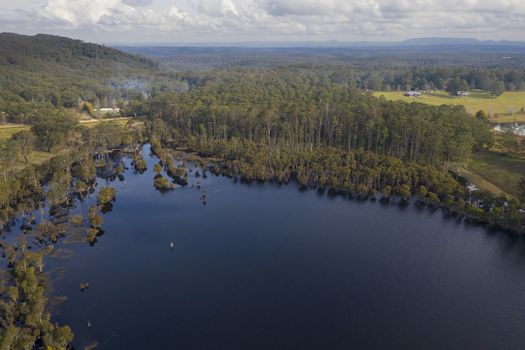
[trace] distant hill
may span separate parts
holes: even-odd
[[[399,43],[398,44],[402,46],[504,46],[525,47],[525,42],[519,41],[513,41],[501,40],[503,41],[484,40],[484,41],[471,38],[463,38],[431,37],[429,38],[415,38],[406,40]]]
[[[477,45],[481,43],[479,40],[470,38],[413,38],[398,43],[403,46],[438,46],[447,45],[445,46],[452,45]]]
[[[525,46],[506,46],[502,44],[479,45],[473,40],[458,41],[454,44],[446,40],[414,40],[403,44],[399,43],[380,46],[333,47],[208,47],[196,46],[192,47],[170,46],[116,46],[120,50],[134,54],[138,54],[153,58],[179,71],[200,71],[214,69],[277,67],[296,65],[308,65],[313,67],[330,66],[345,67],[354,71],[361,69],[365,77],[369,69],[379,70],[416,67],[501,67],[521,69],[525,66]],[[502,59],[509,56],[513,59]]]
[[[63,37],[41,34],[31,36],[9,33],[0,33],[0,65],[8,65],[27,66],[33,64],[40,64],[42,63],[59,64],[63,69],[64,65],[76,69],[93,65],[101,69],[111,69],[117,66],[136,69],[155,70],[159,70],[159,64],[147,58],[129,54],[112,48]]]
[[[117,49],[57,36],[40,34],[33,36],[29,36],[10,33],[0,33],[0,112],[7,116],[10,121],[31,122],[39,111],[45,110],[47,104],[49,108],[64,107],[77,107],[80,101],[90,101],[101,106],[114,105],[140,93],[150,91],[155,88],[175,89],[180,83],[170,70],[152,59],[137,55],[123,52]]]
[[[525,47],[525,41],[516,41],[502,40],[498,41],[490,40],[480,40],[472,38],[429,37],[424,38],[413,38],[402,41],[341,41],[337,40],[325,41],[252,41],[224,42],[187,42],[159,43],[115,44],[111,46],[118,48],[122,47],[131,51],[134,48],[154,47],[161,48],[205,48],[210,49],[215,48],[228,49],[295,49],[299,48],[303,49],[307,48],[312,49],[334,49],[357,48],[391,48],[402,47],[425,46],[431,47],[448,46],[496,46],[519,47]]]

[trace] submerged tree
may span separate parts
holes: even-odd
[[[89,243],[93,244],[96,242],[96,238],[99,232],[99,229],[97,228],[91,227],[86,229],[86,238]]]
[[[78,226],[81,226],[84,222],[84,216],[81,214],[77,214],[72,216],[71,216],[69,220],[71,224]]]
[[[162,167],[161,165],[157,163],[157,164],[154,165],[154,172],[156,175],[160,175],[160,174],[162,171]]]
[[[173,184],[161,175],[157,175],[154,180],[154,184],[155,188],[162,191],[166,191],[174,189],[175,187]]]
[[[43,268],[43,256],[39,253],[25,251],[15,259],[10,268],[0,271],[0,349],[41,349],[39,348],[66,350],[73,338],[73,333],[67,325],[62,327],[52,323],[50,313],[46,310],[48,301],[45,295],[46,286],[48,283],[46,275],[42,272]]]
[[[104,205],[109,203],[115,200],[116,196],[116,189],[112,187],[104,187],[102,188],[101,188],[97,196],[97,204],[100,205]]]
[[[133,163],[135,170],[136,170],[140,173],[141,173],[147,170],[147,163],[143,158],[139,157],[135,157]]]
[[[93,228],[99,228],[103,225],[104,221],[102,217],[103,216],[98,215],[98,210],[97,206],[94,205],[89,207],[88,212],[88,216],[90,224]]]
[[[51,222],[47,221],[43,221],[39,224],[38,224],[36,232],[37,232],[36,237],[37,239],[42,241],[48,239],[53,242],[57,242],[59,238],[65,231],[65,227],[61,224],[55,224]]]

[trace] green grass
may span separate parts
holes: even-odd
[[[129,117],[115,117],[117,118],[99,119],[80,120],[80,125],[81,125],[89,127],[93,127],[100,124],[105,123],[111,123],[123,126],[125,126],[131,118]]]
[[[0,125],[0,141],[9,139],[12,135],[20,131],[27,130],[31,127],[25,125],[15,124],[7,124],[5,125]]]
[[[461,164],[455,164],[450,167],[451,170],[466,178],[480,188],[498,195],[505,194],[512,196],[516,194],[519,180],[525,175],[525,159],[522,147],[523,138],[515,136],[515,145],[511,147],[507,145],[502,141],[505,136],[501,133],[495,133],[495,139],[498,152],[485,151],[473,154],[471,159]],[[484,110],[488,112],[491,122],[500,123],[525,122],[525,113],[520,113],[521,108],[525,106],[525,91],[506,92],[495,99],[486,93],[480,92],[473,93],[468,97],[453,97],[444,92],[436,92],[432,94],[425,94],[418,98],[405,97],[402,92],[396,92],[375,92],[374,96],[383,96],[389,100],[395,100],[425,103],[431,105],[441,105],[445,104],[456,105],[464,105],[468,112],[473,114],[480,110]]]
[[[463,105],[469,113],[475,113],[480,110],[485,110],[491,118],[492,122],[504,123],[519,122],[525,122],[525,113],[520,113],[521,108],[525,108],[525,91],[504,92],[500,97],[495,98],[484,92],[474,92],[468,97],[459,98],[450,96],[445,92],[439,91],[432,94],[425,94],[418,98],[407,97],[403,95],[404,92],[394,91],[396,92],[375,92],[373,96],[383,96],[389,100],[397,100],[409,102],[416,102],[425,103],[431,105],[441,105],[445,104],[458,105]]]
[[[34,150],[36,151],[32,151],[28,158],[29,162],[29,163],[38,165],[43,163],[49,160],[53,157],[61,153],[61,151],[53,152],[49,152]]]
[[[20,124],[6,124],[4,125],[0,125],[0,141],[9,139],[12,135],[20,131],[29,130],[31,126]],[[113,118],[109,119],[101,119],[81,120],[79,125],[84,125],[88,127],[93,127],[102,123],[111,122],[122,126],[126,125],[130,118]]]
[[[39,165],[49,160],[53,157],[62,153],[68,152],[67,148],[60,150],[56,150],[52,152],[48,152],[36,150],[32,151],[28,158],[29,163]],[[6,124],[4,125],[0,125],[0,143],[4,142],[17,132],[24,130],[29,130],[31,126],[19,124]],[[130,118],[111,118],[113,119],[94,120],[86,120],[80,121],[80,124],[90,128],[103,123],[114,123],[122,126],[126,125]],[[21,161],[13,167],[16,169],[21,169],[26,166],[25,162]]]
[[[517,194],[518,183],[521,177],[525,176],[525,159],[513,158],[504,154],[493,152],[486,151],[473,154],[471,159],[466,165],[468,169],[485,180],[495,185],[508,194],[513,195]]]
[[[494,184],[488,181],[482,177],[478,174],[469,169],[466,164],[460,163],[454,163],[456,164],[451,164],[450,169],[452,171],[456,174],[465,178],[470,182],[474,184],[479,188],[483,190],[491,193],[497,196],[502,195],[509,195],[500,188]]]

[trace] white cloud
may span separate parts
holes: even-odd
[[[123,0],[124,3],[133,6],[144,6],[151,5],[153,2],[153,0]]]
[[[134,8],[129,5],[125,4],[119,0],[76,0],[72,1],[66,0],[49,0],[47,4],[41,10],[36,13],[50,20],[54,20],[76,27],[83,25],[88,25],[95,24],[100,20],[106,16],[112,16],[117,8],[121,8],[123,10],[130,10]]]
[[[174,35],[198,38],[202,37],[208,40],[243,37],[258,40],[286,38],[320,39],[376,39],[385,40],[402,37],[455,35],[460,36],[496,36],[500,38],[519,39],[525,29],[525,0],[418,0],[41,0],[41,5],[35,5],[33,0],[18,0],[19,10],[24,11],[27,27],[42,31],[66,31],[131,35],[137,39],[145,35],[167,37]],[[7,26],[7,16],[0,7],[0,29]],[[12,4],[8,11],[18,9]]]

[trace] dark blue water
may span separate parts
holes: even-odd
[[[142,175],[127,173],[125,182],[115,184],[118,190],[117,200],[111,213],[105,214],[105,233],[94,247],[84,244],[66,245],[76,253],[68,260],[52,259],[46,267],[65,266],[64,278],[55,281],[55,294],[67,296],[54,320],[71,325],[75,333],[75,346],[81,346],[96,341],[101,349],[522,349],[525,343],[525,244],[519,239],[445,218],[442,212],[410,205],[406,207],[323,196],[313,191],[301,192],[294,186],[237,184],[226,178],[191,179],[202,183],[208,199],[204,206],[199,199],[200,191],[188,186],[163,195],[153,188],[152,159],[148,158],[150,170]],[[79,283],[87,281],[92,285],[84,292],[79,291]],[[168,245],[172,240],[176,246],[173,251]]]

